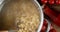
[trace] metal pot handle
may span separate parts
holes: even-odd
[[[0,0],[0,6],[2,4],[4,0]]]

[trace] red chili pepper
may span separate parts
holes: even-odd
[[[41,0],[41,3],[44,4],[49,3],[50,4],[54,4],[54,0]]]
[[[48,24],[46,20],[45,19],[43,25],[47,26]]]
[[[57,31],[53,28],[52,24],[50,27],[50,31],[48,32],[55,32]]]
[[[49,4],[54,4],[54,0],[49,0]]]
[[[44,4],[48,3],[49,4],[54,4],[59,5],[60,4],[60,0],[41,0],[41,3]]]
[[[59,5],[60,4],[60,0],[56,0],[56,4]]]
[[[51,24],[50,29],[50,30],[54,28],[53,27]]]
[[[54,20],[53,18],[54,23],[59,26],[60,26],[60,13]]]
[[[48,32],[56,32],[56,30],[54,29],[52,29]]]
[[[43,4],[46,4],[47,2],[47,0],[41,0],[42,5]]]
[[[46,26],[43,25],[42,30],[41,28],[41,32],[45,32],[46,30]]]
[[[53,23],[54,23],[58,26],[60,27],[60,14],[58,15],[52,10],[47,6],[46,6],[44,10],[44,13],[50,17]],[[57,17],[56,18],[56,16],[57,16]]]
[[[44,13],[50,17],[52,18],[50,19],[55,19],[56,13],[53,11],[47,6],[45,6],[44,11]]]
[[[44,20],[43,26],[41,30],[41,32],[45,32],[47,28],[48,23],[46,22],[48,21]]]

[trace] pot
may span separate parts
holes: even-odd
[[[43,13],[42,8],[38,2],[37,0],[32,0],[32,1],[37,7],[38,10],[39,8],[40,16],[40,24],[37,30],[37,32],[40,32],[43,24]],[[0,12],[5,3],[7,3],[7,0],[6,1],[2,0],[4,1],[0,1],[1,2],[0,7]],[[14,31],[16,31],[12,29],[7,31],[10,31],[8,32]]]

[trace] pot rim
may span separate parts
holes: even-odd
[[[44,20],[43,22],[44,18],[43,11],[41,5],[37,2],[39,1],[35,0],[34,1],[38,6],[38,7],[40,14],[41,19],[40,20],[40,24],[38,28],[37,32],[40,32],[42,28],[43,24]]]

